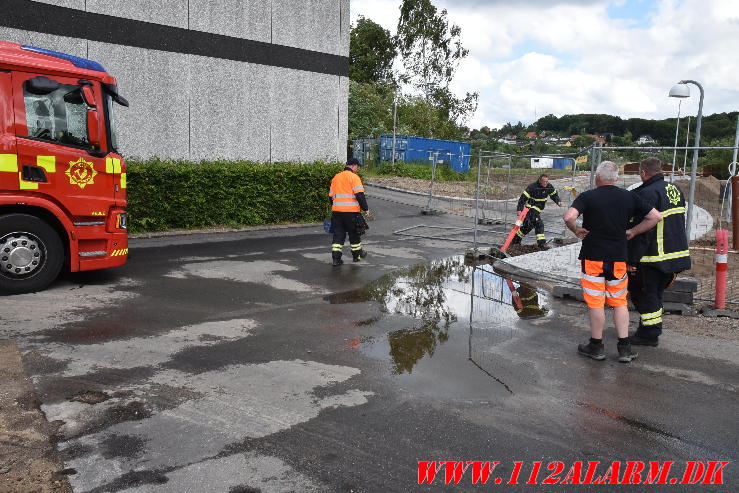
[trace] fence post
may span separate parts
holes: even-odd
[[[736,175],[731,178],[732,202],[732,241],[734,250],[739,250],[739,176]]]
[[[508,168],[506,186],[505,190],[504,213],[504,230],[507,229],[507,222],[508,198],[510,186],[512,169],[512,156],[509,154],[507,157]]]
[[[590,152],[591,156],[591,170],[590,179],[589,190],[593,190],[595,181],[596,161],[596,151],[595,146],[594,144],[591,148]]]
[[[433,159],[432,166],[432,174],[431,181],[429,187],[429,194],[428,199],[427,210],[430,214],[432,200],[433,188],[435,180],[436,158],[432,151],[428,151],[429,153],[429,159]]]
[[[475,213],[474,234],[473,249],[477,254],[477,245],[478,223],[479,200],[480,186],[481,173],[482,161],[482,148],[478,152],[478,164],[476,189],[475,202]]]

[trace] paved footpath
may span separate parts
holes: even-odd
[[[577,356],[574,347],[588,336],[585,306],[554,300],[544,291],[529,290],[535,305],[522,319],[511,307],[506,285],[486,267],[468,268],[459,260],[466,244],[391,234],[424,221],[417,208],[389,202],[370,192],[370,204],[377,217],[364,241],[370,254],[366,262],[331,268],[328,236],[316,225],[281,230],[133,239],[129,264],[116,270],[67,275],[46,292],[1,298],[0,337],[17,343],[47,419],[57,427],[57,450],[76,492],[396,492],[416,490],[418,460],[501,460],[490,479],[511,477],[515,461],[522,461],[521,483],[529,479],[535,461],[544,461],[539,483],[562,461],[561,481],[574,461],[675,461],[673,476],[680,477],[688,460],[731,460],[723,471],[726,491],[736,490],[739,431],[736,426],[738,351],[729,342],[668,332],[659,348],[646,348],[632,365],[618,364],[612,332],[606,342],[608,360],[599,363]],[[471,483],[471,469],[456,487],[444,487],[443,471],[425,491],[481,491]],[[439,225],[458,226],[460,217],[434,216]],[[571,487],[544,485],[530,488],[567,491]],[[650,491],[676,491],[669,486],[650,486]],[[598,491],[614,491],[623,487],[600,486]]]

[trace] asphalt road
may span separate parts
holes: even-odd
[[[734,342],[681,335],[667,331],[659,348],[643,348],[634,364],[618,364],[613,329],[606,335],[607,361],[598,363],[576,355],[576,344],[587,339],[585,306],[551,299],[545,291],[525,290],[530,309],[519,318],[502,281],[486,267],[474,269],[462,264],[463,243],[394,235],[393,231],[419,224],[460,225],[461,217],[419,216],[418,209],[369,197],[377,217],[364,241],[369,257],[360,264],[330,265],[330,238],[318,227],[132,240],[129,263],[120,269],[64,276],[46,292],[1,298],[0,337],[16,340],[48,420],[60,425],[58,448],[75,491],[234,492],[302,491],[333,492],[476,491],[494,487],[495,477],[510,479],[516,461],[522,461],[519,483],[527,482],[535,461],[544,461],[537,482],[547,478],[549,462],[563,461],[562,480],[575,461],[674,461],[672,476],[681,478],[687,461],[731,461],[723,470],[724,492],[738,489],[737,373],[739,356]],[[487,486],[471,484],[471,468],[457,486],[443,487],[444,468],[432,485],[417,486],[418,461],[500,461]],[[530,488],[569,490],[571,486],[502,485],[503,491]],[[580,486],[585,490],[612,491],[630,486]],[[676,491],[682,487],[652,485],[649,491]],[[699,492],[712,487],[697,485],[683,488]]]

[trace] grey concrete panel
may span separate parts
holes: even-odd
[[[339,110],[338,133],[337,154],[338,158],[342,161],[347,157],[348,125],[348,107],[349,85],[349,77],[340,77],[339,80],[338,106]]]
[[[344,56],[349,56],[350,33],[351,29],[350,8],[350,0],[340,0],[341,25],[340,36],[340,50],[338,54]]]
[[[87,51],[87,41],[79,39],[26,31],[3,27],[0,27],[0,40],[34,46],[61,52],[71,55],[89,58]]]
[[[265,42],[271,42],[271,3],[263,0],[220,0],[216,2],[205,0],[189,0],[189,29],[241,38]]]
[[[86,0],[86,11],[103,14],[182,28],[188,28],[188,0],[128,0],[124,1],[116,0]]]
[[[79,10],[85,10],[85,0],[34,0],[41,3],[49,4],[64,7],[73,8]]]
[[[341,52],[340,11],[340,3],[335,0],[305,0],[298,2],[291,0],[273,0],[272,27],[272,43],[333,54],[347,54]]]
[[[120,93],[130,101],[130,107],[126,108],[115,105],[117,126],[121,150],[125,157],[189,158],[189,71],[188,56],[177,54],[94,42],[90,42],[90,57],[101,62],[117,80]]]
[[[339,84],[338,77],[329,75],[277,68],[272,68],[273,74],[272,91],[273,95],[271,112],[272,120],[272,129],[271,136],[273,161],[311,161],[320,159],[333,160],[338,159],[336,142],[339,125]]]
[[[266,66],[194,56],[190,56],[192,89],[191,106],[191,158],[195,160],[224,158],[225,159],[242,159],[260,161],[270,161],[270,127],[269,116],[271,68]]]

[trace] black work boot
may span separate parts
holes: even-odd
[[[578,354],[600,361],[605,359],[604,344],[603,346],[602,340],[598,343],[594,343],[592,337],[588,344],[578,344]]]
[[[522,238],[517,235],[515,235],[512,240],[511,243],[511,245],[520,245]]]
[[[353,262],[358,262],[363,259],[366,258],[367,254],[363,249],[360,249],[360,250],[352,252],[353,258]]]
[[[628,343],[622,344],[620,341],[617,346],[618,352],[619,354],[618,361],[624,363],[628,363],[637,358],[638,353],[632,351],[631,344],[627,342]]]
[[[342,256],[342,252],[332,252],[332,265],[335,266],[339,266],[343,264]]]
[[[641,336],[637,333],[630,337],[630,342],[632,345],[657,347],[659,343],[657,336],[653,338]]]
[[[537,245],[540,250],[548,250],[549,248],[546,244],[546,242],[544,241],[539,241],[538,240]]]

